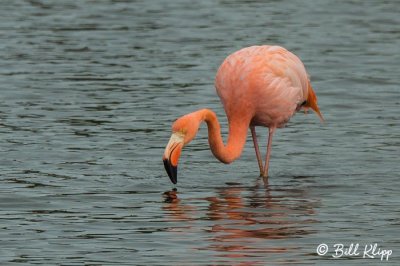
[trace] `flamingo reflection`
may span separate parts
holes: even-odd
[[[309,228],[309,223],[315,222],[312,217],[316,203],[307,198],[306,190],[297,189],[282,189],[265,186],[259,178],[254,186],[248,187],[237,185],[230,185],[217,189],[217,196],[200,199],[185,199],[184,202],[179,199],[176,191],[166,192],[167,199],[164,209],[169,219],[176,221],[184,221],[189,230],[190,224],[200,219],[205,221],[206,231],[210,233],[206,240],[210,243],[205,247],[198,248],[216,251],[222,262],[226,259],[233,258],[246,258],[246,265],[252,265],[262,263],[256,259],[269,254],[280,254],[289,252],[297,246],[281,245],[279,240],[302,237],[313,232]],[[208,201],[208,207],[197,207],[199,200]]]

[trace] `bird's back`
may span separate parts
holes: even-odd
[[[215,84],[218,94],[223,104],[229,120],[242,118],[248,120],[252,125],[275,126],[279,127],[286,123],[295,112],[297,108],[307,97],[309,82],[306,71],[303,64],[298,57],[280,46],[264,46],[254,46],[242,49],[228,56],[221,65],[216,75]]]

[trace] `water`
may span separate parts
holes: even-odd
[[[292,264],[345,265],[380,264],[380,258],[370,259],[349,255],[333,260],[333,243],[377,244],[393,253],[384,265],[398,265],[400,258],[400,237],[399,156],[400,134],[399,117],[400,7],[396,1],[304,1],[296,4],[291,1],[272,1],[261,3],[249,1],[73,1],[0,1],[0,89],[0,147],[2,154],[0,161],[0,264],[5,265],[262,265]],[[170,126],[174,118],[206,106],[216,111],[226,135],[227,125],[223,110],[213,88],[213,80],[217,67],[228,54],[242,47],[262,43],[282,45],[294,52],[304,61],[318,95],[321,110],[327,121],[323,126],[315,115],[296,114],[286,128],[278,130],[274,138],[269,184],[265,188],[258,176],[258,169],[250,136],[242,157],[232,165],[221,165],[208,150],[206,126],[202,127],[196,139],[184,149],[180,163],[177,192],[164,172],[161,156],[170,135]],[[330,251],[324,256],[317,256],[316,247],[327,242]],[[266,130],[259,128],[260,141],[265,152]]]

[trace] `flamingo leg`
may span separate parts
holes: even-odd
[[[259,167],[260,172],[260,176],[263,176],[263,172],[264,172],[263,164],[259,148],[258,143],[257,137],[255,129],[255,126],[252,126],[250,127],[253,141],[254,146],[257,159]]]
[[[272,138],[275,131],[275,127],[270,127],[269,130],[268,142],[267,149],[266,159],[264,168],[263,175],[262,175],[265,181],[268,177],[268,173],[269,163],[271,153],[272,143]]]

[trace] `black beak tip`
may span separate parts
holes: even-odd
[[[163,160],[164,166],[164,167],[172,183],[175,184],[177,183],[177,166],[173,166],[170,162],[169,160],[165,159]]]

